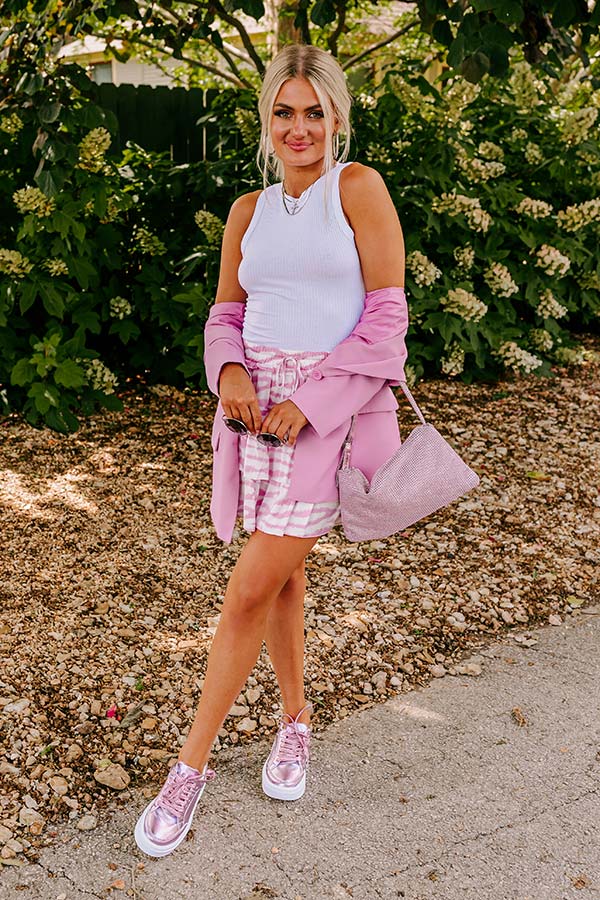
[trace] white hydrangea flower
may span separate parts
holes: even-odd
[[[536,251],[536,265],[552,276],[557,275],[560,277],[564,276],[570,267],[571,263],[568,257],[564,255],[556,248],[550,245],[544,244]]]
[[[528,142],[525,148],[524,153],[525,158],[528,163],[533,164],[541,163],[544,159],[543,154],[538,145],[532,142]]]
[[[507,267],[499,262],[488,265],[482,274],[491,291],[500,297],[509,297],[518,292],[518,286],[514,281]]]
[[[380,162],[384,164],[389,164],[393,163],[393,159],[386,148],[379,145],[374,145],[366,148],[365,153],[366,158],[370,161],[376,162]]]
[[[421,94],[420,90],[414,85],[407,82],[401,77],[397,75],[391,75],[388,80],[389,88],[399,97],[409,113],[419,115],[428,120],[434,118],[436,114],[435,103],[434,98],[430,95]]]
[[[566,210],[559,211],[557,215],[557,220],[560,226],[565,230],[571,232],[575,232],[593,222],[600,220],[600,198],[593,199],[569,206]]]
[[[18,209],[22,214],[31,213],[40,218],[50,216],[56,208],[56,203],[54,199],[47,197],[37,186],[28,186],[24,188],[16,190],[13,194],[13,200]]]
[[[440,300],[442,307],[448,312],[453,313],[467,320],[479,321],[486,313],[489,307],[473,294],[461,288],[449,290],[447,295]]]
[[[554,355],[557,362],[567,365],[581,365],[594,358],[594,354],[586,350],[582,345],[574,347],[561,347],[557,348]]]
[[[17,277],[21,278],[28,274],[33,267],[33,263],[26,257],[22,255],[19,251],[0,248],[0,272]]]
[[[477,149],[477,155],[482,159],[503,161],[504,157],[504,151],[501,146],[490,141],[481,141]]]
[[[79,145],[79,159],[77,163],[77,167],[94,173],[109,172],[112,170],[105,164],[105,155],[111,143],[111,136],[108,130],[102,126],[91,130],[82,140]]]
[[[528,134],[526,130],[518,127],[512,129],[510,136],[510,139],[514,142],[522,141],[528,139]]]
[[[377,102],[375,97],[364,92],[359,93],[357,98],[362,105],[368,107],[375,107]]]
[[[465,355],[465,351],[457,342],[453,342],[449,347],[446,355],[442,358],[441,365],[441,371],[445,374],[452,376],[458,375],[462,373],[464,369]]]
[[[217,246],[221,243],[224,231],[224,224],[218,216],[206,210],[198,210],[194,216],[194,220],[204,235],[211,246]]]
[[[134,240],[141,252],[149,254],[151,256],[160,256],[167,252],[167,249],[163,242],[155,235],[150,232],[147,228],[139,226],[134,226]]]
[[[552,335],[545,329],[537,328],[539,329],[532,329],[529,335],[531,342],[536,349],[541,352],[548,352],[553,347],[554,341]]]
[[[18,135],[19,131],[24,127],[24,123],[17,113],[12,113],[7,116],[2,116],[0,119],[0,130],[12,136]]]
[[[406,266],[413,275],[415,281],[418,285],[427,286],[433,283],[442,275],[442,271],[421,252],[417,250],[410,253],[406,258]]]
[[[453,252],[454,259],[455,259],[460,270],[467,272],[472,268],[475,260],[475,253],[474,249],[470,244],[465,246],[455,248]]]
[[[440,110],[440,114],[446,123],[452,125],[459,124],[464,132],[472,129],[472,124],[465,119],[463,115],[464,111],[479,95],[481,91],[481,86],[467,81],[463,76],[457,75],[446,82],[445,91],[443,95],[444,103]]]
[[[94,390],[99,390],[106,394],[113,394],[118,383],[117,377],[98,359],[85,359],[79,358],[74,360],[83,367],[87,381]]]
[[[552,205],[542,200],[527,197],[523,197],[514,210],[521,215],[527,215],[535,219],[547,217],[553,213],[553,209]]]
[[[589,272],[587,273],[583,272],[578,277],[578,283],[583,290],[593,290],[600,291],[600,275],[595,272]]]
[[[47,269],[52,276],[68,275],[69,273],[68,267],[65,261],[59,258],[51,258],[45,260],[40,264]]]
[[[567,315],[568,309],[560,304],[555,297],[550,288],[544,290],[540,296],[540,300],[536,310],[539,316],[543,318],[549,318],[560,319]]]
[[[570,146],[579,144],[588,139],[589,133],[596,121],[598,114],[598,109],[591,107],[586,107],[575,111],[569,110],[564,111],[561,126],[561,136],[564,142]]]
[[[539,358],[520,347],[515,341],[506,341],[499,346],[497,354],[502,360],[507,368],[511,368],[516,372],[523,372],[527,374],[542,365],[543,361]]]
[[[243,139],[248,146],[258,142],[260,135],[260,127],[257,115],[253,110],[240,108],[236,108],[234,117]]]
[[[511,74],[509,80],[510,87],[517,106],[521,109],[528,111],[533,107],[538,105],[540,101],[539,91],[544,89],[543,83],[536,79],[532,68],[530,64],[524,61],[520,61],[513,64],[511,68]]]
[[[506,171],[506,167],[502,162],[494,161],[488,161],[480,159],[476,156],[470,158],[464,148],[456,145],[456,156],[455,158],[457,166],[467,179],[473,182],[480,183],[486,182],[501,175]]]
[[[409,388],[414,387],[417,381],[416,373],[414,367],[409,364],[404,366],[404,378]]]
[[[109,304],[111,317],[120,319],[121,320],[132,314],[132,306],[128,300],[119,296],[117,296],[110,299]]]
[[[481,207],[479,199],[452,192],[443,192],[440,198],[434,197],[430,206],[434,212],[446,212],[451,216],[464,215],[469,226],[476,231],[486,232],[489,228],[492,222],[491,216],[485,211]]]

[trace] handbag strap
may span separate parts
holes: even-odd
[[[351,424],[343,445],[341,468],[347,468],[349,463],[352,441],[357,414],[352,415]],[[423,425],[427,424],[426,420],[408,387],[406,381],[400,381],[399,384],[405,396],[409,402],[413,410]]]

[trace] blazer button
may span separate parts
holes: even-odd
[[[323,376],[321,372],[317,370],[316,370],[312,372],[312,377],[317,380],[323,379],[322,378]]]

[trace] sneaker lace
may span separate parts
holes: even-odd
[[[296,727],[296,723],[293,722],[289,723],[283,723],[280,727],[279,740],[276,755],[277,762],[292,762],[296,761],[301,762],[305,760],[307,756],[310,742],[310,731],[299,731]]]
[[[170,813],[178,817],[182,815],[191,796],[201,786],[215,777],[215,772],[209,769],[202,774],[196,776],[172,772],[162,791],[158,802],[161,807]]]

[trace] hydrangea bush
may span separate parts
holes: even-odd
[[[175,166],[167,158],[130,145],[118,160],[109,153],[115,121],[95,105],[93,85],[76,65],[22,78],[13,96],[0,107],[0,188],[6,213],[0,221],[0,403],[5,410],[21,409],[29,421],[68,432],[99,403],[118,409],[118,395],[133,378],[206,388],[202,359],[204,323],[215,294],[224,224],[230,205],[237,195],[261,186],[254,159],[259,132],[255,97],[248,91],[222,91],[206,118],[219,133],[219,160]],[[588,356],[570,337],[572,331],[597,330],[600,305],[600,263],[597,252],[600,209],[599,95],[586,80],[572,79],[563,87],[540,80],[525,64],[517,64],[505,83],[485,79],[477,86],[451,76],[439,90],[420,77],[391,67],[375,90],[357,96],[353,115],[355,139],[350,156],[381,170],[398,210],[406,244],[406,280],[410,311],[408,379],[436,373],[449,377],[493,379],[506,372],[548,375],[552,364],[582,364]]]
[[[563,84],[534,72],[528,64],[516,61],[507,80],[485,78],[476,86],[453,76],[436,86],[396,65],[388,68],[379,87],[365,99],[356,130],[367,161],[381,172],[392,195],[402,223],[406,249],[406,284],[411,314],[408,379],[437,372],[468,380],[495,378],[502,372],[548,374],[553,363],[584,363],[590,354],[572,341],[571,332],[598,331],[600,308],[600,91],[593,89],[593,80],[577,72]]]

